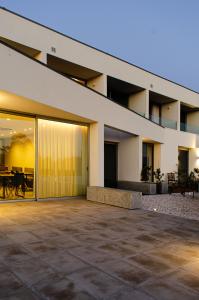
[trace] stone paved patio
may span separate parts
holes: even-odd
[[[41,202],[4,204],[0,205],[0,299],[24,300],[41,299],[72,299],[85,300],[100,299],[143,300],[186,300],[199,299],[199,221],[189,220],[171,216],[140,210],[133,211],[80,200]]]

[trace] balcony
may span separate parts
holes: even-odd
[[[180,125],[180,130],[186,132],[197,134],[199,134],[199,126],[196,126],[181,122]]]
[[[155,123],[161,126],[168,128],[175,129],[176,131],[177,127],[177,122],[173,120],[168,119],[153,115],[149,115],[149,119]]]

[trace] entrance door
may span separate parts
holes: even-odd
[[[149,180],[152,181],[153,181],[154,162],[154,145],[150,143],[143,143],[143,147],[142,150],[143,148],[142,159],[142,168],[149,167],[151,168],[151,175]]]
[[[189,159],[188,154],[189,153],[188,150],[183,150],[179,149],[178,162],[178,171],[179,175],[183,176],[187,176],[188,174],[188,157]]]
[[[105,143],[104,148],[104,183],[105,187],[110,187],[114,188],[117,187],[117,144],[109,143]]]

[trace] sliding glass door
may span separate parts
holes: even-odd
[[[38,122],[38,197],[41,198],[55,197],[74,196],[82,195],[86,193],[87,180],[88,150],[88,128],[85,126],[74,125],[61,122],[39,119]]]
[[[0,113],[0,200],[10,200],[21,199],[26,198],[26,199],[35,197],[35,119],[33,118],[16,115],[12,114]]]
[[[10,200],[21,199],[59,197],[85,195],[86,191],[88,175],[88,127],[60,122],[41,119],[37,120],[35,118],[12,114],[0,113],[0,200]]]

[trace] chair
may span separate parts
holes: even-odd
[[[14,188],[13,183],[13,177],[9,177],[5,176],[6,177],[1,177],[1,181],[3,190],[3,198],[6,199],[12,199],[13,197]]]
[[[174,172],[170,172],[172,173],[167,173],[168,185],[172,184],[177,183],[176,177]]]
[[[4,172],[8,171],[8,167],[3,165],[0,165],[0,172]]]
[[[26,181],[26,186],[29,191],[32,191],[33,190],[34,178],[34,168],[24,168],[24,173]]]
[[[24,173],[18,173],[17,171],[14,175],[13,181],[13,185],[15,190],[15,196],[21,197],[24,198],[25,196],[25,192],[26,188],[25,179]]]
[[[22,167],[17,167],[13,166],[12,169],[12,171],[17,172],[22,172]]]

